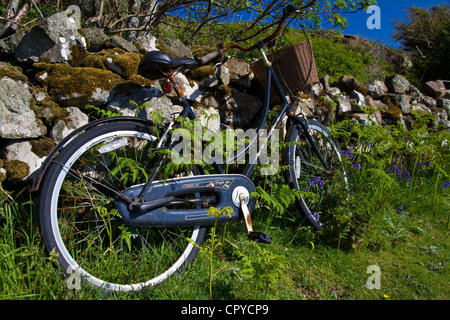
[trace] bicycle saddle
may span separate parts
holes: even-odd
[[[187,57],[174,57],[167,53],[162,51],[150,51],[145,54],[141,60],[138,69],[138,73],[143,76],[150,79],[155,80],[165,77],[163,73],[169,72],[172,70],[182,67],[188,68],[197,65],[197,63],[195,59]]]

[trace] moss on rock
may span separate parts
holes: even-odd
[[[32,140],[30,141],[31,147],[32,152],[34,153],[41,158],[46,156],[52,151],[55,146],[55,142],[50,138],[41,138],[43,139],[36,140]]]
[[[105,102],[97,95],[107,94],[120,84],[124,83],[124,80],[118,75],[108,70],[104,70],[90,67],[74,67],[64,64],[35,63],[34,66],[41,71],[37,73],[36,78],[44,85],[48,86],[48,93],[60,102],[68,104],[73,103],[76,99],[81,104],[95,104],[97,100],[101,104]]]
[[[5,161],[3,167],[6,171],[6,181],[13,183],[19,182],[24,180],[29,174],[30,170],[29,166],[25,163],[21,161],[17,160],[11,160],[9,161]]]
[[[189,71],[189,76],[194,80],[200,81],[208,76],[213,76],[215,75],[215,71],[212,65],[205,65],[197,68],[193,69]]]
[[[9,63],[1,62],[0,60],[0,78],[1,80],[5,76],[17,81],[21,81],[26,83],[29,79],[22,73],[22,69],[19,67],[13,66]]]

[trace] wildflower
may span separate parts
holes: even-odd
[[[354,163],[352,163],[351,166],[351,168],[356,168],[359,172],[361,168],[361,166],[359,162],[358,162]]]
[[[422,158],[421,157],[420,162],[416,162],[416,164],[415,165],[419,167],[419,170],[422,170],[424,166],[427,167],[431,166],[430,165],[429,161],[427,160],[426,162],[424,158]]]
[[[450,180],[440,185],[441,189],[444,189],[442,190],[449,188],[450,186]]]
[[[345,149],[347,150],[343,150],[342,153],[343,156],[349,156],[350,161],[354,156],[353,153],[351,149]]]
[[[310,189],[314,188],[315,185],[317,185],[320,190],[321,188],[322,190],[324,181],[320,178],[319,177],[315,177],[309,181],[309,185],[306,189],[305,187],[305,191],[310,191]]]
[[[408,181],[409,182],[411,177],[409,172],[407,169],[403,169],[403,170],[396,165],[391,165],[391,166],[388,172],[390,174],[395,172],[399,178],[403,178],[402,177]]]
[[[310,212],[309,217],[309,218],[313,217],[316,221],[319,221],[320,215],[318,213],[314,212]]]

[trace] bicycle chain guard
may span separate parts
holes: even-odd
[[[234,210],[230,217],[224,215],[220,216],[218,222],[226,222],[238,220],[240,216],[240,206],[234,203],[232,195],[235,188],[245,188],[249,194],[255,190],[253,183],[244,175],[236,174],[212,175],[193,176],[169,179],[162,181],[155,181],[143,197],[144,202],[135,204],[143,208],[141,212],[132,208],[134,199],[138,197],[144,185],[137,185],[124,189],[116,199],[116,207],[124,222],[130,225],[160,227],[172,227],[205,226],[214,224],[215,218],[208,214],[209,208],[213,206],[218,209],[222,209],[229,206]],[[252,211],[256,200],[249,197],[248,208]],[[200,204],[203,198],[205,201],[205,205]],[[188,206],[179,203],[185,201]],[[214,205],[209,205],[215,199]]]

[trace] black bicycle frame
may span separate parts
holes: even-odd
[[[242,154],[247,154],[252,145],[260,138],[260,134],[266,123],[271,99],[270,88],[273,85],[280,100],[283,106],[282,109],[267,135],[267,139],[270,139],[273,133],[279,126],[286,114],[288,116],[288,125],[299,125],[302,129],[301,131],[326,170],[329,170],[328,166],[325,161],[316,144],[312,138],[309,132],[307,123],[301,118],[293,114],[293,110],[291,105],[288,101],[272,66],[268,61],[263,49],[264,45],[261,41],[258,45],[258,49],[266,63],[266,94],[264,102],[263,111],[264,113],[262,117],[261,122],[258,128],[256,137],[246,145],[245,149],[231,159],[231,162],[235,160]],[[196,118],[194,113],[186,97],[180,97],[180,101],[183,105],[183,110],[180,115],[181,117],[190,119],[192,120]],[[146,185],[142,188],[140,196],[142,196],[150,189],[154,177],[161,167],[167,155],[165,155],[159,162]],[[256,161],[250,161],[244,168],[242,175],[249,177],[253,171],[256,165]],[[213,165],[214,169],[220,174],[225,174],[221,164],[214,162]],[[259,149],[257,154],[259,154],[261,150]]]

